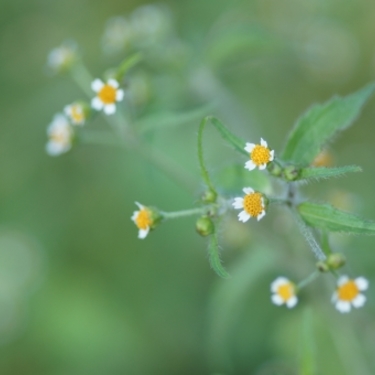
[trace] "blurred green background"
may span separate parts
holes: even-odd
[[[371,281],[366,307],[346,315],[339,314],[329,300],[334,287],[334,278],[324,275],[302,292],[299,305],[291,311],[270,304],[269,285],[276,276],[284,275],[298,281],[313,271],[315,260],[285,211],[272,208],[263,221],[238,224],[234,214],[223,221],[220,237],[225,265],[233,278],[221,281],[208,266],[205,240],[194,233],[194,217],[167,222],[142,241],[137,239],[137,229],[130,220],[136,201],[172,212],[194,206],[202,190],[196,153],[196,137],[199,117],[177,126],[151,130],[143,138],[149,148],[162,150],[194,187],[192,193],[134,153],[117,147],[82,145],[55,159],[45,154],[46,128],[55,113],[74,100],[85,97],[68,75],[51,75],[45,65],[49,51],[68,39],[74,39],[89,70],[97,78],[128,55],[126,50],[111,54],[102,52],[104,28],[109,17],[129,15],[146,1],[42,0],[0,0],[0,132],[0,195],[0,375],[165,374],[245,374],[268,375],[311,374],[344,374],[369,375],[375,373],[375,293],[372,287],[374,269],[373,238],[338,236],[333,238],[335,250],[345,252],[349,265],[345,271],[353,276],[363,275]],[[217,106],[211,111],[222,119],[232,131],[251,141],[264,137],[277,152],[282,149],[287,133],[296,119],[314,102],[323,102],[335,94],[349,94],[375,78],[375,2],[371,0],[261,0],[236,1],[208,0],[165,1],[173,38],[157,41],[136,73],[146,76],[148,96],[136,109],[136,118],[159,118],[172,111],[184,112],[212,102]],[[316,201],[326,200],[369,218],[375,218],[374,187],[374,98],[353,127],[338,137],[331,150],[336,165],[359,164],[365,172],[307,186],[305,191]],[[227,197],[236,196],[242,187],[243,178],[232,167],[244,163],[210,128],[205,135],[206,154],[214,179]],[[95,119],[96,125],[105,128],[103,120]]]

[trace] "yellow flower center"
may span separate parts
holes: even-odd
[[[79,105],[73,105],[71,108],[71,117],[73,121],[77,123],[81,123],[84,119],[84,115],[82,109]]]
[[[257,192],[256,193],[252,193],[247,195],[244,197],[243,206],[245,211],[251,216],[256,217],[260,214],[261,214],[264,209],[262,202],[262,194]]]
[[[55,132],[51,134],[50,137],[51,140],[56,143],[67,143],[68,141],[66,134],[63,132]]]
[[[100,91],[99,90],[98,96],[103,103],[106,104],[111,104],[115,102],[116,98],[116,89],[113,87],[107,84],[105,85],[104,85]]]
[[[139,212],[135,220],[135,222],[138,228],[144,230],[150,227],[152,223],[148,210],[147,210],[144,208],[142,208]]]
[[[352,301],[359,294],[359,290],[356,284],[353,280],[349,280],[348,282],[342,285],[338,288],[338,299],[344,301]]]
[[[261,145],[256,145],[252,151],[250,155],[251,160],[258,166],[260,165],[269,163],[270,161],[271,156],[270,151],[268,148]]]
[[[287,283],[279,286],[277,290],[277,294],[284,300],[282,301],[287,301],[295,294],[294,287],[291,283]]]

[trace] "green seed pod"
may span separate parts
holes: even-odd
[[[215,230],[215,227],[213,222],[210,218],[206,216],[203,216],[199,218],[196,223],[196,229],[198,233],[202,236],[207,236],[213,234]]]
[[[346,259],[344,255],[340,253],[334,253],[329,255],[326,261],[326,263],[331,270],[335,270],[340,268],[344,266],[346,262]]]
[[[290,165],[283,169],[283,178],[287,181],[293,181],[297,180],[300,174],[300,169],[295,166],[291,165]]]

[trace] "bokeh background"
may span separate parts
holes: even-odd
[[[285,211],[272,208],[264,220],[240,225],[233,214],[223,220],[220,236],[223,262],[233,278],[221,281],[209,267],[206,254],[207,242],[195,233],[193,217],[166,222],[142,241],[137,239],[137,231],[130,219],[138,201],[170,212],[193,207],[202,191],[196,152],[196,134],[200,118],[214,112],[232,131],[251,141],[263,136],[278,153],[282,148],[287,134],[296,119],[314,102],[323,102],[335,94],[346,95],[375,79],[375,4],[373,0],[192,0],[166,1],[160,5],[164,15],[162,35],[137,48],[145,51],[143,62],[129,74],[134,78],[135,118],[147,130],[141,137],[149,149],[162,150],[189,183],[189,190],[136,153],[117,146],[84,144],[55,159],[45,153],[46,129],[53,116],[69,103],[86,96],[67,74],[54,75],[46,68],[47,53],[66,40],[75,39],[84,62],[96,78],[131,54],[127,46],[113,50],[103,36],[108,20],[116,16],[128,17],[146,1],[92,0],[0,0],[0,174],[0,371],[1,375],[164,374],[253,374],[260,375],[319,374],[345,374],[368,375],[375,373],[375,291],[370,287],[366,307],[346,315],[339,314],[329,300],[335,284],[331,276],[323,276],[303,290],[299,305],[291,311],[270,304],[269,285],[278,274],[299,281],[314,270],[314,258]],[[371,99],[354,126],[338,137],[329,149],[334,165],[359,164],[365,172],[307,186],[304,192],[317,201],[325,200],[374,220],[374,139],[375,99]],[[244,185],[243,160],[210,128],[205,135],[205,152],[215,181],[226,197],[236,196]],[[332,240],[333,249],[345,253],[349,264],[344,272],[374,281],[374,240],[370,237],[335,236]],[[107,130],[103,118],[98,117],[92,126]]]

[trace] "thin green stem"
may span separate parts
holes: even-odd
[[[197,145],[198,157],[201,173],[202,178],[205,183],[210,191],[217,195],[217,192],[211,181],[209,174],[204,162],[203,149],[203,132],[206,125],[210,119],[210,117],[205,117],[201,122],[198,131],[198,143]]]
[[[330,256],[328,255],[332,254],[332,251],[329,244],[329,236],[327,231],[322,229],[321,238],[322,249],[326,255],[326,256]]]
[[[299,290],[303,288],[307,285],[314,281],[320,274],[320,272],[319,271],[315,271],[306,278],[299,283],[298,282],[297,289],[298,290]]]
[[[71,68],[70,72],[72,77],[77,84],[85,93],[87,95],[90,97],[94,96],[93,95],[93,91],[91,89],[91,83],[93,82],[93,78],[81,60],[80,60]]]
[[[196,215],[200,215],[204,214],[208,211],[210,210],[211,206],[205,206],[207,207],[203,207],[190,209],[180,211],[172,212],[161,212],[162,215],[164,219],[172,219]]]

